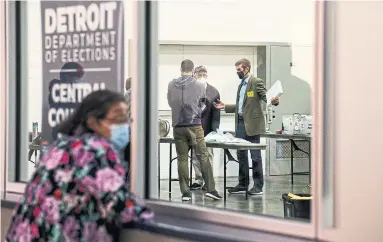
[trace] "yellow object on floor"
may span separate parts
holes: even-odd
[[[289,197],[294,200],[311,200],[312,198],[312,196],[308,197],[304,196],[298,196],[294,194],[290,193],[288,193],[288,197]]]

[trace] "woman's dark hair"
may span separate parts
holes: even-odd
[[[93,92],[86,96],[73,113],[65,120],[58,125],[56,131],[59,133],[70,136],[76,135],[80,135],[89,132],[93,132],[87,125],[88,118],[93,117],[99,120],[103,120],[107,116],[108,112],[113,105],[120,102],[126,102],[125,97],[121,94],[113,91],[107,90],[99,90]]]

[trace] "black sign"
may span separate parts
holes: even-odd
[[[42,131],[43,139],[49,142],[56,138],[55,127],[61,121],[71,114],[84,97],[93,91],[101,89],[108,89],[122,92],[124,79],[124,15],[123,2],[119,1],[92,2],[86,1],[41,1],[42,30],[43,88],[43,104]]]

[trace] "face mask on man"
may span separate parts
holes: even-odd
[[[207,80],[205,77],[202,77],[198,79],[198,81],[204,84],[206,84]]]
[[[130,141],[130,128],[128,123],[125,123],[121,124],[115,124],[111,125],[111,135],[110,140],[117,150],[121,151],[122,150],[127,146]]]
[[[243,80],[244,78],[249,72],[244,73],[246,72],[244,71],[238,71],[237,74],[239,78],[239,79]]]
[[[239,79],[243,79],[245,75],[243,71],[239,71],[241,72],[237,72],[237,74],[239,78]]]

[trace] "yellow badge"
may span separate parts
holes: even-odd
[[[254,97],[254,92],[252,91],[248,92],[247,93],[247,97]]]

